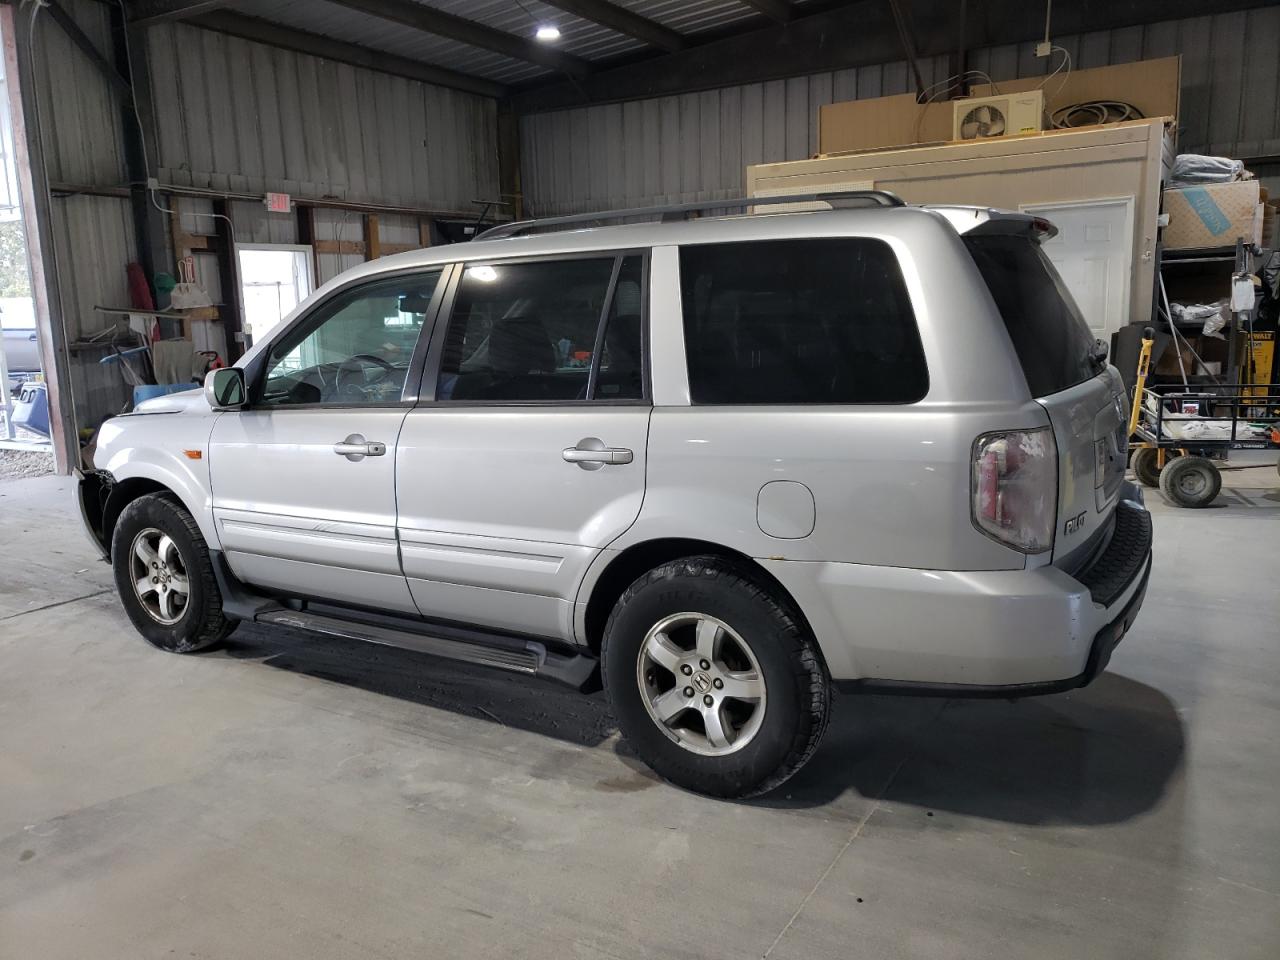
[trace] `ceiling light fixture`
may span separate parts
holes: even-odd
[[[560,30],[555,25],[549,24],[544,24],[537,27],[535,35],[538,40],[544,42],[551,42],[559,39],[561,35]]]

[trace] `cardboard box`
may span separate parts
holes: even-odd
[[[1073,70],[1064,80],[1060,76],[1046,83],[1043,76],[996,82],[995,87],[977,83],[970,89],[973,96],[990,96],[998,92],[1003,94],[1024,92],[1044,86],[1046,112],[1051,116],[1055,110],[1075,104],[1098,100],[1118,100],[1134,106],[1145,118],[1178,117],[1180,104],[1180,55],[1102,67]],[[1057,66],[1061,54],[1055,51],[1050,59],[1053,67]]]
[[[1153,373],[1163,376],[1169,376],[1180,375],[1184,370],[1188,375],[1194,372],[1196,361],[1194,353],[1187,347],[1180,344],[1176,348],[1171,339],[1152,368]],[[1182,367],[1179,366],[1179,353],[1181,353],[1182,361]]]
[[[1260,243],[1262,236],[1263,206],[1260,202],[1259,184],[1256,180],[1219,184],[1208,184],[1163,191],[1164,211],[1169,215],[1169,224],[1164,231],[1163,238],[1166,249],[1179,249],[1233,246],[1239,238],[1252,243]]]
[[[824,155],[951,141],[953,132],[953,101],[939,100],[923,105],[917,103],[914,93],[842,102],[821,106],[819,116],[819,152]],[[1121,100],[1132,104],[1147,118],[1178,117],[1181,58],[1177,56],[1106,67],[1073,70],[1066,78],[1056,77],[1048,84],[1043,76],[998,82],[995,86],[977,83],[970,90],[972,97],[1024,92],[1044,86],[1048,113],[1063,106],[1096,99]]]
[[[952,103],[941,101],[925,105],[918,104],[914,93],[892,96],[822,105],[819,114],[819,150],[824,154],[862,151],[894,146],[950,140],[952,132]]]

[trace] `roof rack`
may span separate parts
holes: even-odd
[[[608,219],[639,217],[660,218],[663,222],[687,219],[689,214],[731,208],[820,201],[830,202],[833,208],[847,201],[871,201],[883,207],[900,207],[906,205],[900,197],[890,191],[871,189],[760,197],[744,197],[721,200],[697,201],[677,204],[619,209],[597,212],[518,221],[498,225],[476,235],[472,241],[500,239],[516,236],[534,229],[592,223]]]

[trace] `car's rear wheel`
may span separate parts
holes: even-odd
[[[688,789],[721,797],[748,797],[769,791],[791,777],[815,751],[826,725],[829,708],[829,681],[813,640],[790,606],[737,563],[716,557],[689,557],[663,564],[636,580],[617,603],[606,627],[602,653],[603,678],[621,731],[640,758],[667,780]]]
[[[150,494],[130,502],[121,513],[113,531],[111,551],[114,577],[122,604],[138,632],[152,645],[167,652],[184,653],[198,652],[217,644],[233,631],[237,622],[223,617],[221,599],[207,546],[192,516],[169,494]]]
[[[1159,486],[1162,493],[1168,500],[1180,507],[1195,508],[1205,507],[1214,501],[1220,492],[1222,481],[1220,472],[1213,462],[1202,456],[1185,456],[1168,461],[1160,474]]]

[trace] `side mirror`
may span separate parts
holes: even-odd
[[[227,410],[238,409],[246,403],[247,396],[243,372],[240,368],[230,367],[211,370],[206,376],[204,384],[206,398],[213,410]]]

